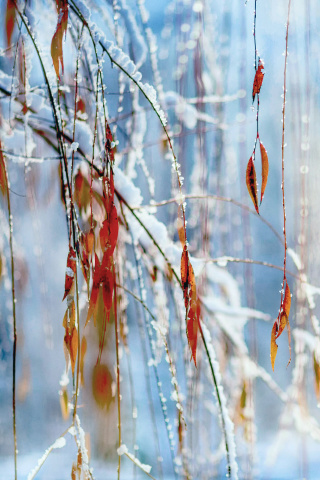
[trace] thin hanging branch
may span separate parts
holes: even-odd
[[[10,199],[9,181],[7,167],[3,155],[1,141],[0,144],[0,159],[1,165],[0,167],[4,174],[5,178],[1,178],[5,185],[1,185],[1,189],[6,192],[6,197],[8,210],[9,224],[9,240],[10,250],[11,272],[11,287],[12,303],[13,325],[13,342],[12,365],[12,400],[13,422],[14,455],[14,462],[15,480],[17,480],[17,452],[18,454],[17,443],[16,418],[16,367],[17,345],[17,330],[16,307],[15,282],[14,257],[13,244],[13,223]]]

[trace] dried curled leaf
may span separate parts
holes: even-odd
[[[253,102],[255,98],[255,95],[260,93],[260,91],[262,84],[264,76],[264,73],[261,71],[264,69],[264,65],[260,59],[259,60],[258,67],[256,70],[255,76],[254,78],[252,94]]]
[[[246,175],[246,182],[247,188],[254,205],[257,212],[259,215],[259,211],[257,195],[257,188],[256,173],[254,163],[254,153],[250,158],[247,166]]]
[[[261,163],[262,165],[262,176],[261,193],[260,204],[261,204],[264,194],[267,183],[269,170],[269,165],[267,152],[264,146],[260,140]]]

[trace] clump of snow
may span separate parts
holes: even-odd
[[[153,86],[146,83],[141,82],[142,74],[138,71],[136,66],[127,54],[117,46],[116,47],[112,41],[106,41],[104,45],[113,62],[120,66],[127,75],[133,79],[147,98],[158,115],[162,124],[165,126],[167,123],[166,117],[157,100],[157,95],[156,91]]]
[[[117,449],[117,453],[120,457],[121,456],[124,454],[128,453],[128,449],[126,445],[124,444],[123,444]]]

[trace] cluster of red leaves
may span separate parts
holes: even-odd
[[[57,77],[61,78],[60,77],[60,66],[61,64],[62,75],[64,71],[63,54],[63,47],[62,49],[63,41],[63,36],[66,35],[68,23],[68,4],[67,0],[56,0],[56,6],[58,15],[58,19],[56,29],[52,39],[51,46],[51,54],[53,63]]]
[[[271,336],[271,363],[273,371],[274,367],[275,359],[277,354],[278,346],[276,343],[276,339],[281,335],[287,325],[289,343],[290,357],[289,364],[291,359],[291,337],[290,330],[289,317],[291,305],[291,294],[290,289],[286,281],[285,293],[283,298],[282,298],[278,317],[273,326]]]

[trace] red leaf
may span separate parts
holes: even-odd
[[[186,246],[184,246],[181,258],[181,264],[180,268],[181,272],[181,280],[185,303],[187,319],[187,336],[192,355],[195,364],[196,366],[196,357],[197,337],[199,326],[200,306],[198,298],[197,300],[196,288],[196,284],[193,269],[189,259],[189,254]]]
[[[69,295],[74,284],[74,280],[76,272],[76,254],[73,248],[70,245],[69,252],[67,259],[67,266],[65,280],[65,291],[64,296],[62,301]]]
[[[86,321],[85,326],[86,326],[93,314],[94,316],[94,324],[95,322],[95,317],[94,313],[95,313],[98,296],[99,292],[99,288],[101,281],[101,269],[99,260],[97,255],[95,255],[95,264],[93,274],[93,284],[89,303],[89,307]]]
[[[262,163],[262,178],[261,191],[261,195],[260,204],[261,204],[264,194],[267,183],[268,178],[269,166],[267,151],[261,141],[260,142],[261,161]]]
[[[103,408],[105,407],[108,409],[112,401],[112,388],[111,388],[113,380],[109,370],[106,365],[101,364],[97,364],[94,368],[92,378],[92,385],[93,395],[95,400],[99,407]]]
[[[14,27],[15,19],[15,5],[13,1],[12,0],[8,0],[7,2],[6,17],[6,26],[7,46],[9,47],[11,43],[11,39]]]
[[[254,102],[255,96],[255,95],[260,93],[260,91],[262,84],[264,76],[264,73],[261,71],[264,69],[264,65],[261,60],[259,60],[258,67],[255,74],[253,85],[252,97]]]
[[[114,204],[112,203],[110,211],[107,215],[106,221],[105,219],[102,226],[100,233],[100,241],[101,247],[104,252],[108,252],[110,256],[112,255],[116,246],[118,236],[119,226],[117,212],[117,210]]]
[[[58,20],[56,29],[52,39],[51,46],[51,54],[56,74],[60,79],[60,66],[61,64],[62,75],[64,71],[63,54],[63,50],[62,46],[63,42],[63,35],[66,34],[68,21],[68,3],[66,0],[62,0],[56,3],[60,6]]]
[[[196,367],[196,358],[197,340],[199,328],[199,317],[200,315],[199,300],[195,302],[192,302],[189,310],[187,324],[187,336],[190,348],[191,348],[192,357]]]
[[[254,153],[250,158],[247,166],[246,175],[246,182],[247,188],[254,205],[257,212],[259,215],[259,211],[257,195],[257,188],[256,173],[253,160],[254,158]]]
[[[112,307],[113,293],[114,284],[113,277],[112,264],[113,266],[112,257],[108,256],[108,252],[106,252],[103,258],[101,268],[101,276],[102,288],[103,300],[106,312],[109,313]],[[109,320],[109,315],[108,318]]]

